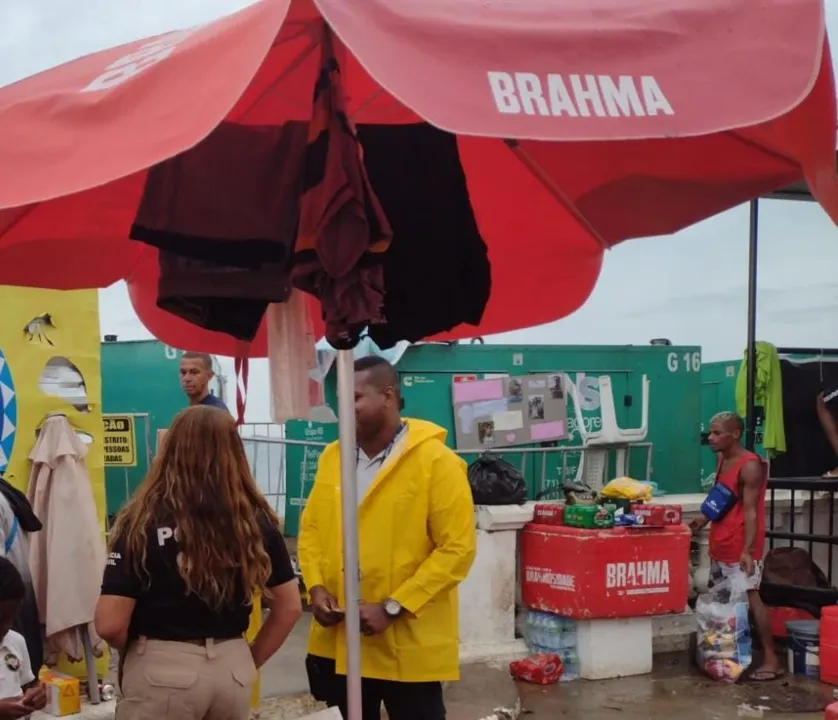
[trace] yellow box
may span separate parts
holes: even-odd
[[[252,612],[250,617],[249,626],[246,633],[246,638],[248,642],[252,643],[261,628],[262,622],[262,610],[261,597],[255,596],[253,600]],[[257,671],[257,677],[252,689],[251,702],[251,708],[255,710],[259,708],[260,704],[260,673]]]
[[[78,678],[46,668],[42,668],[39,674],[40,680],[45,683],[47,692],[47,704],[43,711],[53,716],[60,717],[81,713],[80,684]]]

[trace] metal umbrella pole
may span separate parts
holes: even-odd
[[[746,353],[747,361],[746,386],[746,415],[745,422],[746,426],[745,445],[747,449],[753,451],[756,443],[755,380],[756,376],[756,327],[757,305],[757,263],[759,202],[757,198],[750,202],[749,245],[748,274],[747,333],[747,349]]]
[[[342,508],[342,537],[345,605],[346,668],[347,690],[347,720],[362,720],[360,645],[361,638],[359,608],[359,561],[357,499],[357,469],[354,384],[354,356],[352,350],[339,350],[336,357],[340,460],[340,481]]]

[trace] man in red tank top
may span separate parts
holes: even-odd
[[[745,449],[740,442],[745,426],[740,416],[730,411],[715,416],[710,422],[709,445],[719,455],[716,482],[725,486],[737,496],[737,502],[722,518],[711,524],[709,543],[711,562],[710,581],[711,585],[732,577],[740,578],[748,590],[749,605],[764,652],[764,664],[748,678],[757,681],[767,681],[781,677],[782,671],[775,649],[768,612],[759,595],[765,546],[765,511],[764,506],[767,483],[767,475],[763,461],[758,455]],[[701,529],[710,521],[703,516],[690,524],[694,531]]]

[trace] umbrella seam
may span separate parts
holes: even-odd
[[[560,202],[571,215],[586,229],[593,239],[597,241],[602,249],[609,250],[611,247],[579,209],[575,206],[564,192],[530,155],[521,148],[518,140],[508,139],[503,141],[513,154],[532,174],[553,197]]]
[[[285,69],[282,73],[273,80],[247,107],[236,114],[238,119],[243,119],[272,91],[307,59],[319,44],[319,40],[312,38],[309,43]],[[227,118],[222,118],[222,121],[232,119],[228,114]]]

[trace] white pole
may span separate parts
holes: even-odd
[[[340,460],[341,478],[343,563],[344,571],[345,616],[347,689],[347,720],[362,720],[360,648],[359,583],[359,564],[357,502],[357,467],[354,388],[354,353],[350,350],[341,350],[336,354]]]

